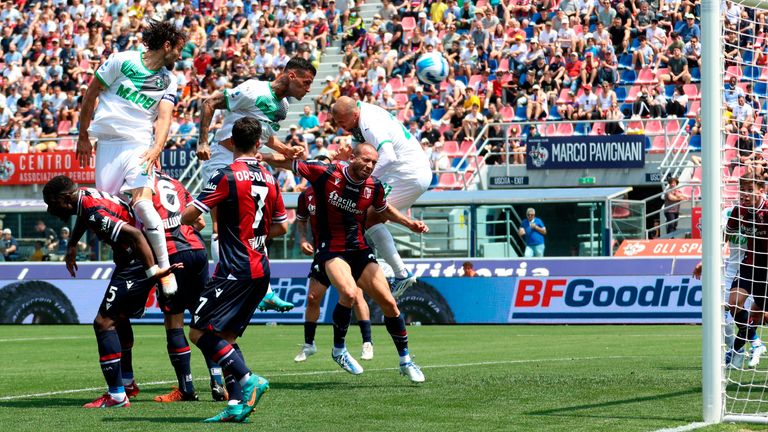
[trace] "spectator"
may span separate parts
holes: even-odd
[[[46,247],[56,240],[57,237],[55,231],[51,228],[47,227],[43,220],[37,220],[35,227],[35,237],[42,240]]]
[[[314,142],[314,146],[310,153],[311,158],[316,158],[320,156],[330,156],[330,151],[325,145],[325,139],[322,137],[317,137]]]
[[[16,240],[12,235],[12,232],[10,228],[5,228],[2,232],[2,242],[0,242],[0,250],[2,253],[5,261],[18,261],[20,257],[19,255],[18,244]]]
[[[676,85],[673,96],[667,103],[666,111],[669,116],[682,117],[686,115],[687,111],[688,97],[685,93],[682,85]]]
[[[625,132],[624,126],[622,120],[624,119],[624,115],[619,107],[618,102],[613,102],[610,107],[605,114],[604,118],[612,121],[605,123],[605,133],[611,135],[619,135]]]
[[[412,95],[406,104],[405,108],[405,112],[412,110],[412,116],[410,117],[410,121],[414,121],[421,125],[426,121],[430,119],[432,108],[432,104],[429,97],[424,94],[424,90],[422,86],[417,86],[415,95]]]
[[[434,144],[432,151],[430,155],[430,163],[433,170],[438,171],[447,171],[450,167],[450,161],[447,155],[443,151],[443,143],[439,141]],[[422,144],[427,144],[430,142],[426,138],[421,141]]]
[[[544,256],[545,246],[544,237],[546,236],[547,232],[544,222],[535,216],[536,214],[534,208],[528,208],[526,211],[526,219],[523,220],[518,231],[519,236],[524,239],[526,246],[524,254],[525,257],[540,257]]]
[[[29,261],[49,261],[49,256],[44,251],[44,242],[40,240],[36,240],[34,243],[34,249],[32,253],[28,258]]]
[[[688,61],[682,56],[682,52],[680,48],[676,47],[673,50],[673,55],[668,61],[669,73],[661,74],[660,79],[663,84],[667,84],[675,82],[682,82],[687,84],[690,83],[692,78],[688,68]]]
[[[475,277],[478,275],[477,274],[472,263],[468,261],[467,261],[462,264],[462,266],[463,272],[462,277]]]
[[[341,96],[341,92],[338,85],[330,75],[325,78],[325,86],[320,95],[315,98],[315,111],[318,112],[328,110],[337,98]]]
[[[664,196],[663,212],[665,217],[667,228],[666,230],[667,234],[674,233],[677,229],[677,222],[679,218],[680,208],[680,202],[686,199],[685,197],[677,187],[679,182],[677,178],[672,177],[667,180],[668,184]]]
[[[302,133],[304,140],[310,144],[314,143],[315,139],[321,132],[320,124],[317,116],[312,113],[309,105],[305,105],[303,109],[303,113],[298,122],[299,132]]]

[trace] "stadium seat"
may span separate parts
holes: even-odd
[[[758,81],[754,83],[754,94],[760,97],[764,97],[768,96],[768,82],[764,81]]]
[[[557,130],[558,126],[558,124],[554,123],[551,123],[547,124],[542,135],[547,137],[552,136],[558,136]]]
[[[760,78],[762,71],[759,66],[747,66],[744,70],[743,74],[739,80],[746,81],[753,81]]]
[[[618,60],[619,62],[619,68],[624,69],[631,69],[632,67],[632,55],[628,53],[625,53],[620,56]]]
[[[747,49],[742,51],[742,62],[745,64],[751,64],[753,60],[754,56],[754,54],[752,50]]]
[[[691,69],[692,82],[700,82],[701,80],[701,73],[700,68],[696,67],[695,67]]]
[[[407,17],[403,17],[401,23],[404,32],[409,32],[413,31],[416,27],[416,21],[414,17],[409,16]]]
[[[395,93],[394,92],[393,97],[399,106],[403,106],[408,102],[408,98],[406,94],[404,93]]]
[[[633,85],[629,90],[629,91],[626,98],[625,97],[625,102],[631,104],[635,102],[641,90],[641,86],[637,85]]]
[[[653,84],[657,82],[656,77],[651,69],[641,69],[635,81],[636,84]]]
[[[497,70],[498,71],[509,71],[509,58],[504,58],[499,62],[499,66]]]
[[[431,112],[431,119],[434,121],[438,121],[444,116],[446,112],[445,108],[433,108]]]
[[[471,75],[468,82],[468,86],[474,87],[477,88],[477,84],[482,80],[482,75]]]
[[[526,106],[520,106],[516,108],[515,112],[514,121],[523,121],[527,120],[527,110]]]
[[[666,150],[666,141],[664,136],[657,136],[653,138],[652,142],[652,146],[650,150],[648,151],[651,153],[664,153]]]
[[[673,97],[675,88],[676,86],[673,84],[669,84],[664,86],[664,93],[667,98],[669,98]]]
[[[501,108],[500,113],[504,122],[510,122],[514,120],[515,114],[514,110],[509,106],[506,105]]]
[[[591,128],[589,123],[576,123],[574,127],[574,133],[577,135],[588,135]]]
[[[699,135],[694,135],[690,137],[689,144],[689,148],[693,151],[700,151],[701,149],[701,136]]]
[[[653,135],[662,134],[663,130],[662,126],[661,121],[657,120],[648,120],[645,125],[645,135]]]
[[[559,121],[563,119],[562,118],[557,110],[557,106],[551,106],[549,112],[547,116],[547,120],[555,121]]]
[[[615,91],[617,97],[617,101],[620,103],[624,102],[627,96],[627,91],[626,87],[620,85],[615,87],[614,91]]]
[[[462,157],[455,157],[451,159],[451,168],[461,172],[466,171],[469,165],[468,159],[466,159]]]
[[[689,100],[700,100],[701,98],[698,87],[694,84],[686,84],[683,86],[685,94],[689,97]]]
[[[465,140],[461,142],[460,148],[459,150],[459,154],[463,156],[469,152],[472,152],[472,154],[475,154],[476,150],[474,147],[474,142],[471,140],[465,139]]]
[[[676,120],[670,120],[666,122],[665,130],[668,135],[675,135],[679,132],[680,128],[680,123]]]
[[[740,79],[742,74],[741,69],[737,66],[729,66],[723,75],[723,82],[727,82],[729,81],[731,77],[736,77],[738,81]]]
[[[697,100],[695,101],[691,101],[688,108],[688,113],[687,111],[686,116],[691,117],[695,117],[699,111],[701,106],[701,102]]]
[[[317,114],[319,124],[322,125],[325,123],[328,118],[328,114],[326,111],[322,111]]]
[[[394,77],[390,79],[388,83],[391,87],[394,93],[398,91],[403,87],[403,83],[400,77]]]
[[[573,99],[569,94],[569,89],[567,88],[563,88],[560,92],[559,96],[556,102],[558,105],[570,103],[574,100]]]
[[[289,225],[293,224],[296,218],[296,213],[295,209],[286,209],[287,218],[288,222]]]
[[[568,122],[562,122],[558,124],[556,136],[570,136],[574,135],[574,127],[572,123]]]
[[[455,173],[442,173],[439,175],[439,179],[437,187],[439,189],[451,190],[460,189],[461,186],[457,183]]]
[[[445,141],[443,145],[443,152],[448,155],[451,156],[456,156],[461,154],[459,150],[459,146],[457,141]]]
[[[596,136],[599,135],[603,135],[605,134],[604,127],[605,123],[596,123],[598,122],[594,123],[591,130],[590,135]]]
[[[439,175],[435,173],[432,174],[432,179],[431,183],[429,187],[430,190],[435,188],[438,186],[439,182]]]
[[[637,74],[635,70],[631,69],[630,70],[626,70],[621,73],[621,82],[625,84],[634,84],[637,78]]]

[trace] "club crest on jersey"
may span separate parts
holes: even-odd
[[[308,212],[312,215],[315,215],[316,211],[316,206],[313,204],[308,204],[307,208]]]
[[[366,199],[370,199],[372,194],[372,189],[368,187],[365,187],[363,191],[363,197]]]

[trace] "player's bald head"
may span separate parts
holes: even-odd
[[[352,152],[353,156],[358,157],[365,155],[376,154],[376,150],[374,146],[368,143],[361,143],[356,145]]]
[[[359,116],[359,112],[357,102],[353,99],[347,96],[342,96],[335,102],[331,108],[331,113],[336,124],[337,125],[348,131],[358,126]]]

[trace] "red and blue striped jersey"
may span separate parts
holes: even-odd
[[[295,160],[293,166],[293,171],[305,178],[312,185],[316,198],[316,215],[317,235],[315,242],[317,251],[339,252],[361,250],[369,247],[364,237],[366,216],[368,208],[373,207],[376,212],[383,212],[387,207],[386,194],[383,186],[379,180],[371,177],[363,181],[355,181],[348,175],[348,166],[338,163],[328,164]]]
[[[99,239],[109,245],[113,250],[113,259],[116,264],[128,264],[133,260],[129,246],[117,242],[118,235],[125,224],[136,226],[136,220],[130,206],[120,199],[108,193],[92,188],[83,187],[78,189],[77,213],[78,219],[82,220],[90,230],[94,232]]]
[[[254,158],[238,158],[232,164],[217,171],[192,204],[203,212],[208,212],[211,208],[216,207],[219,236],[220,260],[213,276],[239,280],[249,280],[263,277],[270,267],[265,243],[272,223],[283,223],[288,219],[280,191],[273,176]]]
[[[304,221],[309,221],[312,232],[313,246],[317,246],[316,241],[319,237],[317,230],[317,222],[316,213],[317,207],[315,194],[313,188],[310,186],[299,194],[296,215],[296,219]]]
[[[205,245],[201,236],[193,227],[181,224],[181,215],[183,211],[193,200],[189,193],[179,181],[161,172],[155,172],[155,192],[152,199],[154,207],[161,217],[165,232],[167,248],[169,255],[188,250],[205,250]]]
[[[753,208],[749,208],[737,205],[731,213],[726,226],[726,233],[731,234],[741,234],[747,238],[746,253],[741,263],[763,268],[768,267],[768,201],[763,199],[760,204]]]

